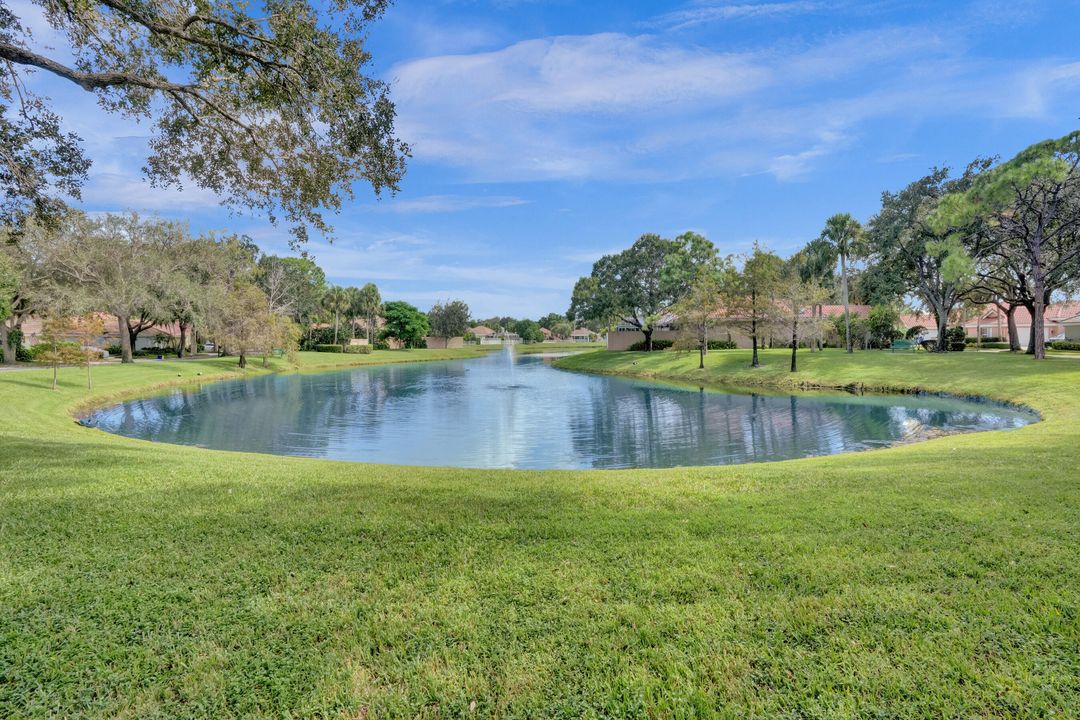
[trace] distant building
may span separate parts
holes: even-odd
[[[578,328],[573,330],[570,336],[570,340],[573,342],[585,343],[594,341],[595,333],[586,328]]]
[[[968,337],[995,338],[1008,342],[1008,321],[1006,313],[992,304],[986,306],[983,312],[973,319],[962,324]],[[1048,304],[1044,310],[1044,340],[1063,339],[1068,336],[1070,324],[1080,315],[1080,301]],[[1020,345],[1025,348],[1030,340],[1032,320],[1031,314],[1026,307],[1015,307],[1013,315]],[[1073,333],[1078,333],[1074,328]]]

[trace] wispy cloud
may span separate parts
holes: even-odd
[[[885,118],[918,120],[967,113],[990,119],[1044,115],[1077,94],[1078,63],[1026,59],[1007,63],[968,56],[967,44],[935,27],[889,26],[731,53],[676,44],[666,33],[634,36],[611,33],[526,40],[496,51],[430,58],[403,63],[394,68],[394,90],[403,132],[414,141],[417,159],[459,168],[467,181],[608,180],[657,182],[702,177],[736,177],[767,172],[783,182],[808,177],[830,156],[854,147],[869,122]],[[778,12],[810,8],[799,2],[747,5],[711,5],[698,9],[737,8],[731,12]],[[1015,101],[1000,103],[1003,87]]]
[[[740,3],[720,2],[697,2],[685,8],[660,15],[654,20],[655,24],[667,27],[672,30],[678,30],[698,25],[715,22],[750,19],[771,18],[803,14],[820,10],[824,7],[821,3],[807,0],[798,0],[789,2]]]
[[[478,209],[505,208],[528,204],[529,201],[519,197],[509,196],[432,195],[411,198],[399,199],[389,199],[374,206],[378,209],[400,213],[438,213],[459,212]]]

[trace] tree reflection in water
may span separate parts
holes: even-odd
[[[89,423],[125,436],[221,449],[405,464],[538,468],[609,468],[733,464],[830,454],[890,444],[929,430],[960,431],[1015,428],[1037,419],[1031,413],[997,404],[933,396],[772,395],[735,390],[722,392],[559,371],[551,367],[549,357],[499,355],[475,360],[391,365],[312,375],[264,376],[250,380],[222,382],[122,404],[90,415]]]

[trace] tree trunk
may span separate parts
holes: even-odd
[[[338,338],[339,316],[335,311],[334,337],[334,344],[336,345],[338,342]]]
[[[652,343],[653,330],[651,326],[642,329],[645,339],[645,348],[646,352],[652,352],[653,348]]]
[[[197,337],[197,329],[195,324],[193,321],[190,325],[190,355],[194,356],[198,354]]]
[[[129,364],[133,362],[132,352],[134,343],[129,330],[128,316],[118,316],[118,330],[121,342],[121,359],[123,364]]]
[[[939,352],[944,352],[948,350],[948,345],[946,336],[948,317],[948,312],[943,312],[936,308],[938,333],[937,344]]]
[[[841,274],[842,300],[844,307],[845,323],[846,351],[853,354],[853,345],[851,331],[849,304],[848,284],[846,270],[846,256],[841,253]]]
[[[1041,360],[1046,358],[1044,317],[1045,313],[1045,281],[1041,267],[1037,267],[1035,272],[1034,293],[1034,307],[1032,317],[1032,352],[1036,360]]]
[[[1041,297],[1037,297],[1035,301],[1035,307],[1032,319],[1032,354],[1036,360],[1046,359],[1046,343],[1044,323],[1045,305]]]
[[[751,367],[756,368],[760,366],[758,352],[757,322],[756,318],[752,320],[751,327],[752,353],[752,358]]]
[[[181,321],[178,323],[179,329],[179,342],[177,351],[178,359],[183,359],[185,355],[187,337],[186,334],[186,324]]]
[[[1017,352],[1021,349],[1018,336],[1018,332],[1014,314],[1017,306],[1010,303],[1006,311],[1008,334],[1008,339],[1010,352]]]
[[[88,391],[93,389],[91,369],[91,359],[89,355],[87,355],[87,373]]]
[[[10,335],[11,331],[6,322],[0,323],[0,347],[3,353],[3,362],[7,365],[13,365],[16,361],[16,352],[10,340]]]
[[[54,359],[52,367],[53,371],[52,382],[52,388],[54,391],[57,390],[58,382],[58,363]],[[55,354],[55,345],[53,351]]]
[[[796,358],[798,342],[798,315],[796,314],[793,321],[792,342],[792,350],[790,366],[790,372],[796,372],[797,364]]]
[[[239,367],[246,370],[247,364],[246,350],[242,349],[239,354]]]

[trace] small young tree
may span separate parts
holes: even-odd
[[[746,257],[741,272],[730,269],[725,272],[721,286],[721,301],[723,308],[723,324],[742,332],[752,339],[752,368],[760,367],[758,350],[763,336],[767,335],[771,321],[775,314],[775,291],[783,266],[783,259],[755,243],[753,252]]]
[[[71,336],[75,338],[79,345],[82,352],[79,359],[85,362],[87,373],[87,388],[92,390],[93,384],[91,371],[92,361],[98,356],[98,352],[91,345],[104,335],[104,322],[99,313],[87,313],[75,319],[72,325]]]
[[[790,372],[797,372],[797,349],[802,340],[815,338],[822,333],[822,321],[816,317],[814,309],[828,298],[828,290],[820,286],[814,279],[804,280],[803,275],[804,256],[800,253],[784,264],[775,286],[776,305],[773,325],[784,332],[785,336],[790,337],[791,352]]]
[[[46,363],[52,367],[52,389],[56,390],[58,386],[58,366],[81,363],[86,358],[80,347],[68,339],[74,331],[74,326],[70,319],[62,313],[43,317],[41,332],[39,336],[41,344],[45,345],[46,349],[37,355],[37,361]]]
[[[674,306],[672,311],[677,318],[677,332],[674,347],[681,350],[697,350],[699,354],[699,369],[704,369],[704,359],[708,351],[709,331],[716,326],[719,308],[720,285],[715,270],[702,268],[691,283],[688,294]]]
[[[239,357],[239,368],[246,368],[248,351],[273,347],[272,331],[275,322],[268,308],[268,301],[266,296],[257,286],[245,281],[236,284],[228,291],[214,314],[210,327],[213,334],[220,344],[237,353]]]

